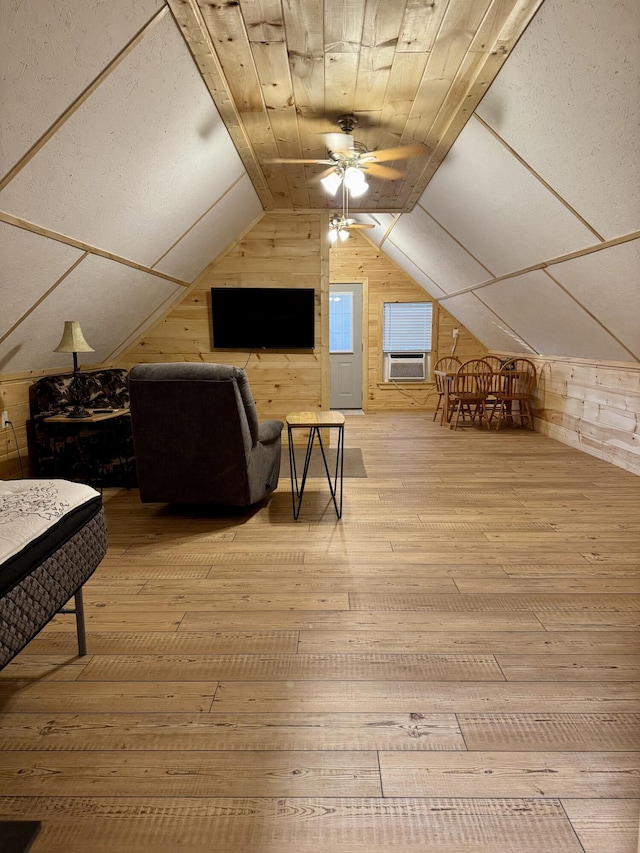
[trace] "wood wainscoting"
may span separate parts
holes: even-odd
[[[537,366],[538,378],[535,400],[535,430],[634,473],[640,475],[640,365],[553,357],[529,356]]]
[[[640,493],[636,476],[530,430],[443,429],[425,412],[366,415],[347,419],[346,445],[361,448],[368,477],[345,480],[343,519],[337,522],[325,482],[309,480],[299,521],[293,522],[288,481],[282,481],[269,503],[247,512],[184,511],[139,503],[136,491],[105,491],[110,541],[108,556],[85,588],[89,655],[77,658],[72,616],[58,616],[0,675],[0,818],[43,821],[32,853],[211,853],[479,853],[635,853],[640,799],[639,627]]]

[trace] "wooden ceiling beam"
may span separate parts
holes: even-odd
[[[368,195],[353,204],[353,208],[398,212],[410,212],[543,0],[409,0],[391,4],[386,0],[239,0],[235,3],[209,3],[204,0],[167,0],[265,209],[333,209],[337,202],[320,191],[316,180],[321,167],[271,164],[272,158],[324,159],[327,149],[321,133],[335,130],[338,115],[354,111],[361,121],[353,137],[372,150],[423,141],[431,150],[431,155],[387,164],[404,170],[406,176],[389,182],[372,176]]]
[[[493,0],[467,51],[443,103],[424,140],[433,152],[427,163],[416,163],[408,173],[400,193],[405,210],[412,210],[438,167],[441,163],[528,25],[545,0]]]
[[[250,178],[258,196],[265,210],[272,210],[275,206],[273,196],[263,173],[251,140],[243,124],[230,87],[219,59],[201,11],[196,0],[167,0],[168,5],[191,53]],[[260,112],[264,116],[264,104]]]

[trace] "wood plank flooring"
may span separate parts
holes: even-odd
[[[527,430],[442,429],[426,412],[347,418],[346,445],[361,448],[368,478],[345,480],[344,517],[337,522],[324,480],[309,480],[299,520],[293,521],[288,480],[283,480],[269,503],[247,512],[183,510],[139,503],[137,491],[106,491],[110,553],[85,589],[89,654],[78,659],[72,616],[58,616],[0,675],[0,819],[43,821],[33,853],[418,853],[636,853],[640,804],[640,478]]]

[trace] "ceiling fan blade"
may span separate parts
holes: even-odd
[[[328,165],[333,161],[328,160],[308,159],[277,158],[271,158],[263,161],[266,164],[305,164]]]
[[[331,167],[309,177],[308,180],[310,184],[320,184],[321,180],[329,175],[335,171],[335,166],[331,166]],[[318,162],[325,163],[329,161],[320,161]]]
[[[371,176],[385,179],[392,180],[402,177],[406,174],[404,171],[398,169],[373,162],[367,163],[363,170],[366,174],[370,174]]]
[[[374,224],[360,222],[358,219],[349,218],[344,221],[344,227],[363,228],[375,228]]]
[[[384,149],[369,152],[370,155],[375,157],[376,161],[387,161],[401,159],[407,159],[418,156],[426,156],[431,153],[430,149],[426,146],[419,143],[403,145],[394,148]]]
[[[324,141],[327,148],[331,151],[337,153],[348,152],[352,147],[354,143],[353,137],[349,134],[345,134],[337,132],[333,132],[329,133],[324,133],[320,134]]]

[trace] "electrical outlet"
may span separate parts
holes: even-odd
[[[1,424],[3,429],[8,428],[10,423],[10,421],[7,410],[3,410],[1,416]]]
[[[453,338],[456,339],[459,337],[459,330],[458,328],[454,328],[453,331]]]

